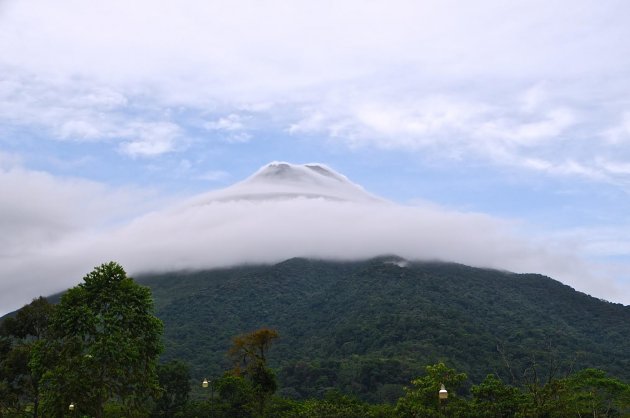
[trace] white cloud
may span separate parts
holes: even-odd
[[[617,161],[605,159],[599,159],[597,162],[600,167],[605,171],[613,175],[630,175],[630,163],[623,161]]]
[[[181,130],[178,125],[171,123],[164,122],[160,123],[135,123],[127,126],[123,132],[125,136],[132,139],[121,144],[120,151],[133,157],[141,156],[142,157],[151,157],[174,151],[178,145],[178,140],[181,139]]]
[[[612,144],[630,136],[625,122],[610,130],[605,117],[590,110],[592,96],[596,94],[598,107],[614,113],[624,100],[619,88],[630,72],[629,26],[630,8],[588,1],[547,3],[540,0],[512,2],[509,6],[499,0],[484,0],[472,6],[453,1],[351,1],[323,6],[300,1],[290,4],[277,0],[254,5],[250,2],[211,3],[187,0],[177,6],[140,0],[132,3],[116,0],[86,4],[72,0],[57,2],[38,1],[36,5],[8,1],[0,18],[0,69],[5,77],[0,83],[0,119],[6,123],[48,129],[58,140],[107,140],[128,156],[157,155],[182,149],[186,144],[172,139],[152,139],[124,136],[132,124],[177,123],[186,137],[184,122],[165,117],[159,109],[182,108],[193,114],[221,113],[227,115],[206,123],[205,128],[220,133],[226,142],[249,142],[256,134],[239,111],[250,109],[261,114],[256,126],[267,129],[283,122],[293,134],[324,133],[353,147],[372,146],[393,150],[412,150],[462,158],[479,157],[499,164],[527,148],[528,158],[543,158],[553,151],[554,141],[583,129],[605,134]],[[565,156],[586,165],[580,151],[566,145]],[[590,155],[603,154],[596,143],[574,145],[591,150]]]
[[[273,91],[282,86],[281,91],[323,81],[341,80],[392,67],[445,75],[513,74],[517,77],[541,73],[568,76],[618,68],[621,52],[627,48],[620,35],[627,34],[627,8],[601,5],[593,1],[559,2],[551,6],[542,1],[518,1],[508,6],[499,1],[481,1],[472,6],[464,6],[458,1],[413,1],[373,2],[351,1],[323,6],[301,1],[289,5],[278,0],[261,4],[248,2],[212,3],[188,0],[176,5],[141,0],[131,3],[119,0],[85,3],[68,0],[52,4],[40,0],[35,7],[14,1],[4,12],[2,48],[5,62],[55,73],[88,74],[107,79],[163,81],[174,75],[188,75],[187,92],[200,81],[211,81],[219,90],[254,94]],[[117,23],[115,34],[110,30],[112,21]],[[206,91],[197,87],[198,93]]]
[[[509,161],[512,165],[550,174],[555,176],[570,177],[578,177],[594,181],[600,181],[613,183],[617,180],[611,175],[612,171],[605,167],[601,163],[593,162],[586,164],[570,159],[559,159],[555,161],[541,158],[521,157],[516,156],[514,157],[509,157]],[[619,172],[618,174],[626,174]]]
[[[523,111],[528,112],[532,112],[539,108],[546,100],[548,95],[547,90],[542,83],[539,83],[527,89],[520,97],[521,106]]]
[[[288,131],[293,134],[308,133],[324,133],[339,140],[348,142],[353,146],[366,146],[373,145],[381,148],[414,150],[435,145],[443,146],[448,145],[461,146],[462,137],[471,137],[470,130],[488,110],[486,104],[469,102],[457,98],[435,96],[431,97],[400,100],[395,102],[352,97],[328,103],[321,109],[304,109],[306,115],[299,121],[290,125]]]
[[[356,111],[356,116],[358,124],[384,138],[382,143],[386,146],[392,146],[413,147],[428,142],[433,142],[432,137],[443,137],[450,134],[459,134],[484,112],[484,106],[460,102],[439,97],[434,97],[416,103],[397,105],[390,103],[384,103],[359,107]],[[410,139],[400,142],[402,137]]]
[[[84,3],[66,0],[53,4],[43,1],[28,5],[15,1],[3,12],[0,39],[1,63],[33,74],[90,79],[96,85],[113,85],[125,90],[139,89],[165,99],[199,105],[220,102],[297,102],[314,99],[322,90],[337,89],[342,85],[353,85],[359,89],[391,87],[398,89],[433,84],[466,86],[470,83],[500,84],[505,77],[526,82],[573,78],[611,72],[619,75],[630,67],[627,43],[620,41],[628,36],[626,7],[603,6],[593,1],[559,2],[551,6],[541,0],[513,3],[508,7],[501,1],[482,1],[466,7],[455,1],[351,1],[323,6],[301,1],[288,5],[283,1],[212,3],[188,0],[178,6],[141,0],[131,3],[118,0]],[[114,22],[116,26],[115,34],[110,30]]]
[[[131,106],[127,97],[114,89],[90,85],[84,81],[54,83],[50,80],[24,76],[9,73],[9,79],[0,86],[0,120],[6,124],[26,125],[31,129],[38,127],[55,140],[86,142],[104,141],[113,143],[125,154],[133,157],[140,156],[155,156],[175,151],[186,146],[182,130],[175,122],[163,121],[164,114],[153,115],[140,112],[127,113]]]
[[[219,170],[212,170],[201,174],[196,177],[198,179],[207,181],[212,182],[223,180],[229,177],[229,173],[225,171]]]
[[[56,274],[55,260],[59,254],[72,258],[72,254],[64,253],[64,244],[73,239],[86,242],[132,217],[164,204],[167,200],[157,197],[152,191],[129,188],[114,188],[98,183],[75,178],[60,178],[41,171],[28,170],[21,167],[18,157],[0,153],[0,278],[0,311],[6,312],[10,308],[15,308],[40,294],[48,294],[60,288],[60,283],[68,284],[67,279],[74,280],[84,267],[80,255],[70,263],[77,268],[68,277],[62,273]],[[31,264],[40,262],[52,268],[49,272]],[[27,272],[29,265],[38,271],[31,274]]]
[[[459,97],[431,96],[423,98],[373,101],[367,101],[362,98],[349,98],[345,101],[329,103],[322,109],[305,109],[306,114],[300,121],[289,126],[288,131],[293,134],[312,133],[324,133],[354,147],[375,146],[380,148],[416,151],[420,150],[450,156],[474,155],[496,163],[509,163],[526,149],[530,150],[547,142],[556,142],[562,139],[566,132],[576,124],[576,118],[573,111],[564,107],[519,110],[516,106],[508,112],[503,108],[484,102],[463,99]]]
[[[252,137],[251,133],[246,132],[246,128],[245,121],[250,118],[241,116],[237,114],[229,114],[228,116],[220,118],[216,120],[207,122],[203,125],[205,129],[223,133],[223,139],[228,142],[233,143],[244,143],[249,141]]]
[[[616,145],[620,144],[624,144],[630,140],[630,112],[624,112],[618,125],[604,131],[603,135],[606,140],[611,144]]]
[[[15,308],[41,293],[52,292],[74,284],[94,266],[112,259],[121,262],[132,274],[137,272],[220,267],[244,263],[269,263],[297,256],[333,259],[357,259],[393,253],[409,259],[437,259],[515,271],[544,273],[595,296],[628,302],[613,278],[593,275],[591,267],[576,256],[576,240],[549,239],[537,241],[516,231],[523,225],[481,214],[452,211],[433,204],[407,207],[369,199],[344,201],[299,197],[288,199],[280,194],[273,198],[255,199],[251,197],[252,190],[239,198],[228,190],[200,196],[164,210],[153,211],[123,224],[111,224],[112,209],[130,212],[140,199],[97,184],[58,179],[42,173],[10,171],[1,173],[3,208],[11,214],[3,216],[2,229],[15,232],[3,235],[5,252],[1,254],[0,275],[7,278],[0,283],[0,308],[4,311]],[[266,197],[270,191],[263,187],[260,191]],[[305,185],[299,189],[305,194],[309,189]],[[357,193],[359,189],[348,186]]]
[[[231,114],[215,121],[211,121],[204,124],[204,127],[209,130],[226,131],[230,132],[235,131],[239,131],[245,129],[242,117],[236,114]]]
[[[570,127],[574,124],[576,119],[571,110],[564,108],[557,108],[551,110],[540,116],[537,120],[522,122],[522,116],[509,120],[504,119],[490,120],[482,123],[475,132],[475,136],[482,138],[496,138],[515,145],[528,146],[538,145],[542,141],[553,139],[557,139]]]
[[[69,138],[73,138],[92,139],[99,138],[105,136],[100,129],[89,122],[80,120],[70,120],[62,123],[62,124],[59,130],[59,136],[64,139]]]
[[[24,256],[35,249],[46,248],[63,239],[69,234],[87,229],[96,230],[116,222],[125,217],[147,208],[153,199],[148,193],[137,190],[116,190],[97,183],[75,178],[58,178],[44,172],[23,169],[17,164],[12,164],[4,168],[0,167],[0,205],[2,209],[0,219],[0,257],[6,261],[10,257]],[[147,198],[147,203],[140,203]]]

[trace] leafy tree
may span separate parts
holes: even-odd
[[[185,363],[176,360],[165,364],[158,365],[157,371],[159,384],[161,393],[153,412],[153,417],[174,417],[177,412],[182,411],[188,400],[190,389],[190,373],[189,366]]]
[[[97,267],[84,278],[84,282],[66,292],[62,298],[52,322],[53,333],[55,338],[38,352],[33,361],[38,368],[45,371],[42,380],[47,416],[63,416],[70,402],[74,402],[79,413],[101,418],[108,403],[118,403],[127,417],[146,415],[147,400],[158,392],[158,385],[156,372],[157,358],[162,348],[161,344],[162,322],[152,314],[153,304],[150,289],[137,285],[117,262],[110,262]]]
[[[216,387],[219,395],[220,405],[220,409],[224,417],[251,417],[255,416],[257,411],[262,416],[262,412],[256,410],[255,406],[256,394],[256,390],[250,381],[240,376],[227,375],[217,380]]]
[[[267,356],[268,351],[273,341],[279,337],[278,331],[267,328],[261,328],[261,329],[245,334],[233,338],[233,344],[229,351],[230,356],[234,359],[234,369],[235,374],[250,373],[255,369],[261,365],[266,366]]]
[[[399,399],[396,408],[397,412],[403,417],[436,417],[444,414],[448,416],[456,416],[465,415],[466,404],[464,400],[458,398],[456,392],[462,384],[467,378],[466,373],[458,373],[453,369],[449,368],[443,363],[439,363],[434,365],[425,366],[426,375],[411,382],[412,386],[405,389],[406,395]],[[442,401],[437,397],[442,384],[448,389],[448,400]]]
[[[623,416],[630,416],[630,385],[612,377],[606,376],[605,371],[594,369],[584,369],[563,380],[565,388],[563,396],[567,411],[566,415],[600,417]]]
[[[238,336],[233,339],[233,344],[229,351],[230,355],[234,361],[233,375],[238,376],[242,376],[247,378],[252,384],[258,403],[258,413],[262,415],[265,407],[266,402],[277,389],[277,384],[275,373],[271,369],[267,367],[267,353],[272,343],[279,335],[277,331],[269,328],[263,328],[252,332]]]
[[[486,418],[491,418],[512,417],[518,412],[522,410],[525,399],[523,394],[518,388],[507,385],[494,375],[489,374],[481,384],[472,386],[471,390],[473,397],[471,408],[472,412],[475,417]]]
[[[15,317],[7,317],[0,325],[0,335],[9,336],[22,339],[37,340],[44,338],[48,331],[48,326],[55,308],[55,306],[51,304],[44,297],[39,297],[17,311]]]
[[[304,407],[300,410],[295,411],[292,416],[303,418],[384,418],[397,416],[392,405],[371,405],[360,401],[347,395],[344,395],[336,391],[329,391],[323,400],[312,399],[304,402]]]

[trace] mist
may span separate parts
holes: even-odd
[[[382,255],[396,255],[409,260],[439,260],[517,272],[532,272],[546,274],[584,292],[610,300],[619,297],[620,293],[613,279],[596,277],[590,273],[589,265],[571,254],[551,250],[548,242],[537,243],[519,233],[522,228],[517,222],[498,219],[483,214],[454,211],[431,204],[407,206],[376,200],[365,201],[337,200],[320,197],[300,197],[269,199],[242,199],[229,193],[229,188],[224,192],[197,196],[163,210],[156,210],[137,217],[127,223],[111,227],[72,229],[49,245],[35,246],[26,251],[5,258],[0,268],[0,310],[4,312],[20,307],[35,297],[52,293],[74,285],[95,266],[111,260],[121,263],[131,275],[150,272],[208,269],[243,264],[273,263],[294,257],[304,257],[334,260],[357,260]]]

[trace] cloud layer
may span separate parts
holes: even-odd
[[[334,191],[335,198],[313,197],[323,193],[320,185],[303,181],[301,191],[304,197],[286,196],[279,187],[271,190],[268,181],[250,183],[194,197],[167,209],[155,210],[138,216],[131,222],[111,222],[112,206],[129,209],[137,203],[124,194],[106,193],[97,185],[50,178],[42,174],[19,171],[4,171],[0,179],[8,182],[19,176],[32,177],[28,187],[3,199],[3,209],[12,201],[20,201],[18,193],[26,193],[40,200],[54,199],[46,190],[56,190],[57,210],[50,210],[47,201],[8,211],[20,213],[19,233],[5,236],[2,248],[16,250],[2,253],[0,267],[0,311],[17,308],[34,297],[71,286],[96,265],[109,260],[119,261],[132,273],[186,269],[200,269],[230,266],[242,263],[272,263],[292,257],[312,257],[330,259],[359,259],[392,253],[413,260],[441,260],[514,271],[544,273],[586,292],[600,297],[628,302],[612,278],[594,276],[589,265],[548,242],[541,244],[518,233],[518,224],[480,214],[451,211],[433,205],[403,206],[372,199],[360,199],[358,193],[365,193],[351,185]],[[337,199],[344,190],[348,190],[349,201]],[[251,198],[256,192],[265,198]]]
[[[104,141],[128,157],[153,157],[187,150],[201,129],[231,143],[244,143],[273,128],[299,135],[323,136],[352,148],[367,147],[417,152],[445,158],[470,159],[552,175],[584,178],[630,187],[630,174],[626,162],[630,157],[628,119],[630,106],[624,93],[630,89],[629,7],[624,1],[598,2],[588,0],[548,2],[536,0],[505,2],[487,0],[464,6],[459,1],[327,2],[323,3],[270,1],[207,2],[190,0],[175,4],[135,1],[83,2],[68,0],[54,3],[6,1],[0,11],[0,71],[0,121],[11,126],[39,127],[50,138],[67,141]]]

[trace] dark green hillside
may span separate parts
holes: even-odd
[[[165,324],[165,360],[180,358],[192,364],[193,376],[200,378],[217,376],[227,368],[226,352],[233,336],[265,326],[277,329],[281,336],[271,351],[271,365],[277,369],[283,393],[296,397],[317,395],[333,386],[370,400],[394,398],[399,395],[400,386],[419,374],[424,365],[444,361],[459,370],[467,372],[473,381],[481,381],[486,374],[494,371],[510,380],[506,359],[516,379],[522,382],[525,369],[535,363],[543,375],[560,367],[560,372],[587,367],[599,368],[630,381],[630,307],[605,302],[578,292],[547,277],[531,274],[515,274],[443,263],[414,263],[402,268],[381,258],[363,262],[333,262],[293,259],[271,266],[255,266],[191,273],[172,273],[138,277],[140,281],[152,288],[158,314]]]

